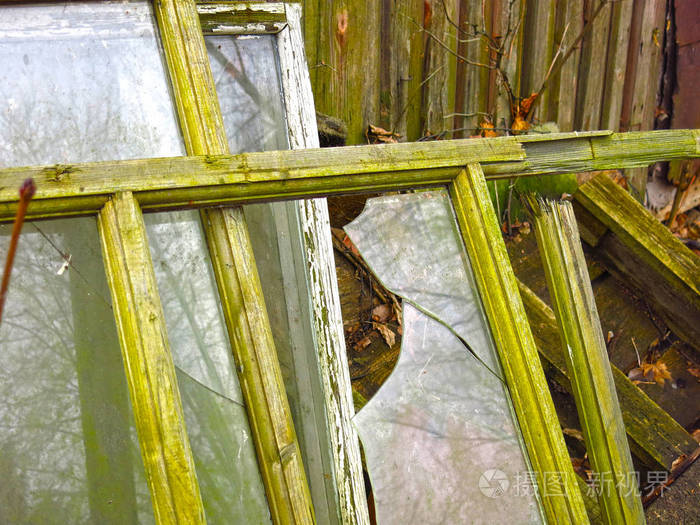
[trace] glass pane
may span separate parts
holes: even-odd
[[[254,151],[280,150],[288,149],[287,131],[281,84],[279,77],[275,39],[274,35],[261,35],[259,36],[209,36],[205,39],[231,151],[235,153]]]
[[[146,2],[82,2],[73,4],[0,7],[0,18],[0,161],[5,165],[28,165],[184,155],[184,151],[171,101],[167,79],[157,41],[151,6]]]
[[[230,346],[213,273],[198,212],[190,210],[150,214],[145,216],[150,248],[165,316],[170,344],[178,376],[188,433],[195,460],[195,465],[208,523],[262,523],[270,521],[266,498]]]
[[[152,511],[136,436],[110,298],[103,267],[96,225],[93,217],[26,224],[20,240],[0,333],[0,480],[0,523],[153,523]],[[8,246],[12,225],[0,225],[0,245]]]
[[[389,379],[354,419],[364,448],[375,498],[378,523],[499,523],[507,520],[516,523],[542,523],[542,519],[530,471],[487,324],[447,194],[441,191],[370,198],[363,213],[345,229],[375,274],[387,288],[403,298],[403,338],[399,360]]]
[[[4,400],[0,411],[0,472],[4,490],[0,490],[0,523],[146,523],[154,521],[136,438],[94,217],[26,224],[22,236],[0,334],[0,388]],[[82,2],[66,4],[9,5],[0,9],[0,166],[8,166],[182,155],[184,151],[171,101],[149,2]],[[1,227],[2,245],[7,247],[10,226]]]

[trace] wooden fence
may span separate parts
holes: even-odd
[[[653,128],[665,37],[672,24],[666,24],[666,0],[303,0],[305,43],[317,110],[344,120],[348,126],[348,144],[365,143],[369,123],[400,135],[399,140],[414,141],[423,137],[456,138],[477,134],[484,122],[492,122],[497,134],[555,121],[561,131],[602,129],[621,130],[647,130]],[[641,192],[646,180],[646,169],[632,176],[631,183]]]

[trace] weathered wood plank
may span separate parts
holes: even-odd
[[[700,259],[676,238],[645,209],[605,175],[601,174],[579,188],[575,196],[576,203],[585,209],[609,230],[598,241],[594,251],[603,259],[611,273],[619,275],[636,288],[652,303],[669,326],[678,336],[697,348],[700,341]]]
[[[475,33],[475,29],[491,37],[492,15],[493,3],[482,4],[481,0],[471,0],[462,2],[457,6],[460,31],[456,31],[457,45],[455,50],[459,56],[467,59],[457,58],[455,73],[455,90],[454,115],[452,127],[456,130],[452,135],[456,138],[475,134],[480,122],[488,111],[489,87],[490,70],[484,66],[490,63],[488,42],[485,37]],[[457,23],[456,17],[452,22]]]
[[[546,472],[558,472],[556,480],[548,479],[547,490],[541,495],[546,516],[550,522],[587,523],[586,511],[566,449],[553,404],[539,360],[533,339],[499,227],[487,190],[482,171],[478,164],[470,164],[466,170],[461,172],[449,188],[454,209],[499,356],[510,391],[514,408],[533,469],[542,484]]]
[[[204,33],[217,34],[254,34],[277,33],[286,26],[285,8],[283,3],[260,2],[243,2],[235,3],[213,2],[197,2],[197,11]]]
[[[306,477],[277,358],[244,216],[240,208],[206,210],[202,212],[203,225],[222,302],[222,306],[236,362],[239,379],[249,416],[251,430],[272,519],[276,523],[314,523],[314,513]],[[215,86],[194,0],[161,0],[154,5],[161,33],[179,118],[188,154],[227,154],[229,148]]]
[[[581,53],[579,42],[578,48],[571,53],[557,74],[549,81],[550,99],[551,106],[548,119],[557,122],[560,130],[565,132],[575,130],[576,97],[579,75],[579,65]],[[561,61],[568,52],[583,29],[583,2],[565,2],[563,5],[559,4],[557,11],[557,18],[554,44],[561,47],[561,51],[557,61]]]
[[[380,20],[381,10],[362,0],[334,0],[327,2],[311,2],[306,6],[305,17],[317,36],[317,40],[310,44],[312,50],[315,43],[315,57],[309,56],[309,63],[314,73],[314,98],[318,110],[343,120],[348,126],[348,144],[361,144],[366,142],[364,134],[368,123],[379,123],[379,72],[380,54],[369,50],[378,50],[380,43]],[[314,21],[309,21],[310,16],[318,18],[317,29]],[[308,34],[306,39],[313,38],[313,34]]]
[[[346,193],[432,187],[449,182],[466,163],[480,161],[488,179],[549,173],[578,172],[644,165],[654,160],[667,160],[699,157],[698,130],[670,130],[653,132],[603,135],[552,134],[544,136],[507,137],[320,149],[119,161],[38,167],[7,168],[0,170],[0,221],[12,221],[18,200],[16,189],[28,176],[35,179],[37,190],[28,211],[28,218],[87,214],[96,213],[114,191],[132,191],[145,210],[267,200],[279,200]]]
[[[532,216],[549,291],[560,332],[562,343],[567,349],[564,355],[589,457],[603,487],[608,487],[597,495],[606,523],[644,523],[644,514],[633,470],[632,460],[626,438],[625,429],[602,331],[572,207],[570,202],[545,200],[526,195],[528,207]]]
[[[452,128],[452,118],[445,118],[454,112],[454,105],[457,39],[457,32],[455,26],[449,22],[458,20],[458,0],[426,0],[424,3],[426,11],[423,20],[425,35],[425,40],[421,112],[422,118],[422,135],[438,135]]]
[[[112,297],[131,401],[155,517],[158,523],[206,523],[203,505],[195,472],[194,461],[187,434],[174,364],[168,342],[163,311],[158,292],[141,211],[132,193],[117,193],[105,206],[98,216],[98,224],[107,279]]]
[[[682,455],[691,453],[697,445],[688,432],[632,382],[622,371],[612,365],[613,377],[631,450],[636,456],[652,469],[670,470],[674,461]],[[553,311],[526,285],[518,281],[519,290],[546,372],[570,393],[572,389],[564,351]]]
[[[603,129],[619,130],[622,107],[624,83],[629,40],[634,2],[614,2],[611,7],[611,18],[606,70],[605,75],[605,84],[602,90],[603,103],[599,127]]]
[[[628,67],[626,84],[627,109],[623,104],[622,130],[639,131],[648,130],[653,128],[656,95],[661,65],[661,51],[664,29],[665,0],[644,0],[641,16],[637,24],[632,25],[639,33],[632,36],[627,61],[635,67],[632,72]],[[644,200],[647,178],[647,169],[640,168],[626,172],[631,189],[640,201]]]
[[[358,436],[351,422],[354,411],[335,270],[328,210],[325,198],[276,204],[277,216],[286,216],[286,229],[277,231],[284,277],[287,290],[297,290],[297,297],[286,297],[286,302],[296,303],[288,312],[290,324],[299,326],[300,331],[311,332],[310,345],[307,339],[299,340],[293,352],[293,379],[300,394],[297,409],[297,429],[309,474],[317,521],[331,524],[360,525],[369,523]],[[302,50],[303,44],[300,28],[301,4],[286,5],[289,27],[278,35],[278,48],[287,115],[288,134],[291,149],[318,147],[318,136],[311,87]]]
[[[586,130],[599,129],[600,125],[603,99],[603,89],[605,81],[606,63],[610,26],[611,10],[611,3],[607,3],[598,11],[598,2],[586,2],[585,15],[586,23],[593,25],[587,32],[582,43],[582,50],[579,67],[579,79],[577,90],[575,129]]]
[[[405,140],[413,141],[421,137],[420,121],[421,89],[423,61],[422,59],[423,35],[421,30],[423,18],[424,4],[422,0],[391,1],[389,32],[390,50],[391,56],[389,64],[391,111],[389,118],[391,125],[391,130],[401,135]]]
[[[505,36],[509,35],[508,41],[505,42],[501,64],[501,70],[509,82],[514,95],[520,93],[520,80],[523,57],[523,24],[526,7],[526,0],[497,0],[488,4],[492,4],[492,35],[500,37],[499,42],[504,42]],[[491,85],[490,89],[496,89],[496,93],[490,93],[489,97],[495,96],[494,123],[496,127],[508,127],[512,124],[511,119],[511,101],[502,80],[495,76],[495,86]]]
[[[552,0],[529,0],[525,17],[524,30],[523,67],[521,78],[521,89],[519,94],[522,99],[539,90],[544,81],[556,50],[554,39],[557,2]],[[539,121],[547,121],[550,98],[550,91],[546,90],[541,93],[535,109],[532,115]]]

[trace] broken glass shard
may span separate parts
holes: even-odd
[[[403,298],[403,338],[399,359],[389,379],[354,419],[363,445],[376,505],[378,523],[499,523],[507,520],[516,523],[543,523],[534,483],[479,296],[447,194],[442,190],[369,199],[363,214],[345,228],[349,236],[376,275],[387,288]]]

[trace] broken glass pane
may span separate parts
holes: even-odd
[[[214,523],[261,523],[270,521],[269,512],[231,349],[217,292],[217,288],[198,213],[192,210],[177,212],[155,213],[144,216],[159,291],[164,311],[170,345],[176,367],[188,433],[195,460],[196,471],[208,520]]]
[[[135,431],[94,217],[25,224],[0,332],[0,386],[3,403],[0,409],[0,480],[0,523],[146,523],[154,521]],[[0,161],[1,167],[180,155],[184,153],[157,38],[151,2],[82,2],[65,4],[3,5],[0,9]],[[2,246],[8,246],[10,226],[0,228]]]
[[[442,190],[370,199],[363,213],[345,230],[384,286],[403,298],[403,337],[399,361],[385,384],[354,418],[363,445],[372,484],[379,523],[499,523],[507,520],[516,523],[543,523],[535,487],[481,303],[446,192]]]

